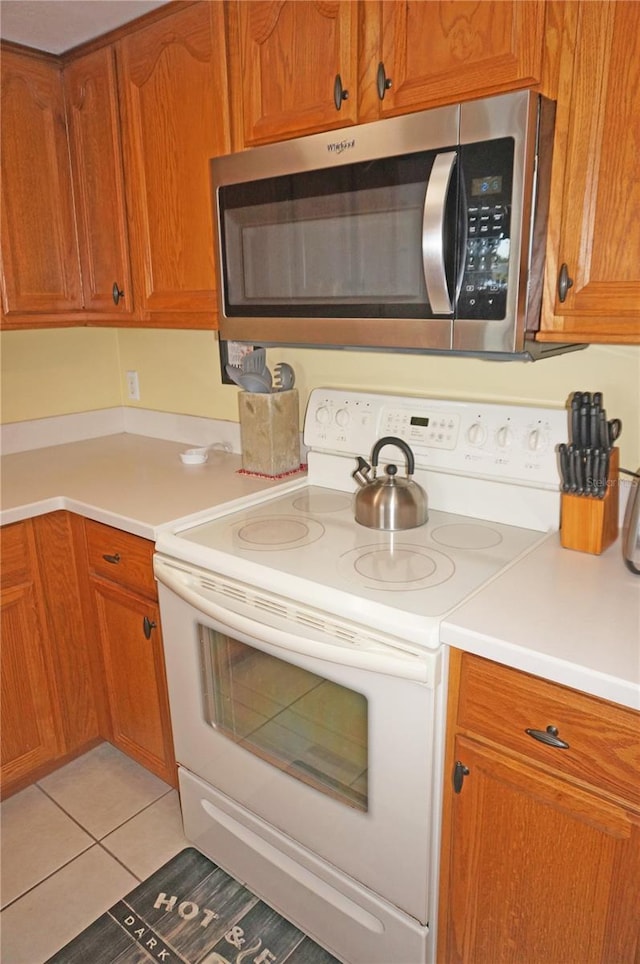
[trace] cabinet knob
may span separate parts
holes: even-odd
[[[120,289],[117,282],[114,282],[112,290],[112,297],[115,305],[118,305],[119,301],[124,298],[124,290]]]
[[[146,639],[150,639],[152,631],[157,626],[156,622],[151,620],[146,616],[143,619],[143,631]]]
[[[383,62],[380,62],[377,69],[377,77],[376,79],[378,95],[380,100],[384,99],[386,91],[392,87],[392,80],[386,76],[386,74]]]
[[[334,102],[336,110],[340,111],[343,101],[348,99],[349,95],[349,91],[343,88],[340,74],[337,74],[334,82]]]
[[[107,562],[111,564],[119,564],[121,558],[119,552],[114,554],[103,554],[103,559]]]
[[[453,777],[454,792],[458,794],[461,792],[465,775],[469,775],[469,768],[465,766],[462,762],[459,761],[455,763]]]
[[[569,276],[567,264],[563,263],[560,270],[558,281],[558,297],[561,303],[565,302],[569,290],[573,285],[573,279]]]
[[[528,728],[524,731],[530,736],[538,741],[555,748],[564,749],[569,749],[569,744],[558,737],[558,728],[549,724],[544,731]]]

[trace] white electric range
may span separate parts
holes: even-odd
[[[442,617],[537,544],[559,521],[559,481],[555,448],[568,435],[565,410],[317,389],[312,392],[304,421],[309,473],[232,512],[219,509],[196,526],[158,536],[156,558],[171,708],[186,835],[193,843],[336,956],[350,964],[421,964],[434,959],[447,654],[438,637]],[[367,528],[354,521],[356,456],[368,457],[375,442],[384,435],[402,439],[411,447],[416,463],[415,478],[429,494],[429,518],[424,526],[390,533]],[[381,463],[392,462],[404,473],[403,453],[391,444],[383,449]]]

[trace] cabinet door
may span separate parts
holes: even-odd
[[[547,294],[543,324],[546,340],[597,341],[640,343],[640,171],[638,156],[640,132],[640,2],[622,3],[592,0],[577,5],[567,5],[578,17],[570,97],[559,101],[556,131],[556,165],[564,164],[562,189],[556,193],[557,205],[562,207],[559,237],[550,239],[554,247],[547,261]],[[572,283],[563,301],[558,286],[562,266]]]
[[[117,45],[117,54],[133,280],[137,306],[145,323],[179,327],[216,327],[217,311],[209,169],[209,159],[228,150],[228,115],[222,3],[194,4],[123,38]]]
[[[239,0],[229,11],[231,24],[238,30],[233,47],[235,28],[230,31],[232,39],[232,55],[239,64],[232,90],[232,109],[242,116],[243,147],[318,131],[334,129],[355,123],[357,119],[357,30],[358,4],[349,0],[307,0],[303,2],[296,0]]]
[[[381,115],[394,114],[538,84],[541,78],[545,7],[543,0],[485,0],[478,2],[442,0],[408,0],[404,2],[381,0],[380,59],[383,65],[388,87],[379,108]]]
[[[639,946],[637,888],[640,871],[640,816],[466,738],[456,738],[454,758],[469,770],[457,795],[449,783],[444,792],[451,794],[451,827],[443,851],[439,961],[484,964],[521,964],[524,952],[529,961],[571,964],[600,964],[604,961],[632,964]]]
[[[92,584],[104,659],[114,744],[171,785],[176,785],[176,772],[172,741],[159,612],[156,604],[114,585],[94,579]]]
[[[30,523],[19,523],[2,529],[3,585],[0,600],[1,634],[0,667],[1,692],[0,696],[1,778],[3,794],[32,772],[55,759],[62,752],[58,737],[61,727],[56,711],[56,696],[53,675],[47,661],[48,648],[38,595],[31,569],[32,538]]]
[[[4,314],[59,312],[81,309],[82,301],[63,95],[60,68],[49,62],[3,49],[1,63],[2,92],[1,113],[1,208],[2,287]]]
[[[133,301],[129,271],[127,230],[114,53],[113,48],[105,47],[74,61],[65,67],[63,76],[67,113],[82,271],[83,297],[85,311],[111,314],[116,321],[133,310]]]

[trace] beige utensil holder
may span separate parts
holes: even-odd
[[[238,397],[243,470],[273,477],[298,469],[300,464],[299,409],[298,390],[294,389],[266,394],[239,392]]]
[[[618,537],[619,489],[619,449],[613,448],[611,452],[609,470],[605,494],[602,499],[563,493],[561,503],[561,527],[560,531],[561,545],[566,548],[599,555]]]

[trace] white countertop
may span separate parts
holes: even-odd
[[[640,708],[640,576],[630,573],[622,559],[620,538],[600,556],[562,548],[556,531],[446,618],[441,627],[441,640],[452,646],[545,678],[633,708]]]
[[[627,571],[622,560],[619,538],[601,557],[560,548],[558,533],[554,533],[450,614],[441,626],[442,642],[633,708],[640,708],[640,578]],[[240,474],[241,456],[212,450],[205,465],[183,465],[179,458],[185,444],[123,433],[7,455],[1,459],[1,525],[63,508],[153,540],[162,529],[200,520],[213,508],[224,503],[245,504],[260,492],[278,486],[287,487],[287,481],[262,479]]]
[[[59,509],[65,509],[153,540],[161,529],[187,519],[197,520],[199,515],[220,504],[234,502],[242,503],[257,493],[283,484],[283,480],[271,480],[240,474],[241,456],[213,449],[209,452],[208,461],[200,465],[183,465],[178,455],[187,448],[185,444],[137,435],[122,433],[3,456],[1,463],[1,495],[0,524],[6,524]]]

